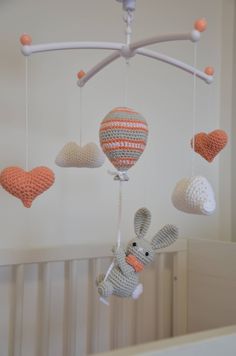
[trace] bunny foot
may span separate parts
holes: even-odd
[[[98,292],[100,295],[100,296],[105,298],[108,297],[113,294],[113,285],[108,281],[104,281],[100,283],[99,282],[98,288]]]
[[[142,294],[143,290],[143,286],[140,282],[140,284],[138,284],[134,291],[133,290],[132,297],[134,299],[138,299],[141,294]]]

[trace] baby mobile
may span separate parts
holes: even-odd
[[[96,281],[101,302],[109,304],[107,298],[112,295],[137,299],[143,291],[143,286],[139,282],[138,273],[142,271],[145,266],[153,260],[156,249],[167,247],[178,238],[178,228],[173,225],[166,225],[156,233],[150,242],[144,238],[150,225],[151,219],[151,212],[146,208],[141,208],[134,214],[134,227],[135,237],[130,241],[125,250],[121,245],[122,193],[122,184],[129,180],[127,171],[137,162],[146,147],[148,136],[148,125],[145,119],[138,111],[127,107],[126,98],[123,106],[114,108],[105,116],[100,125],[99,136],[101,149],[93,142],[83,145],[82,136],[82,90],[84,85],[95,75],[109,64],[121,57],[125,59],[128,67],[129,60],[136,55],[140,55],[167,63],[185,71],[193,75],[193,136],[190,142],[193,152],[199,154],[210,163],[225,146],[227,142],[227,135],[223,130],[217,129],[207,134],[203,132],[195,133],[196,79],[201,79],[210,84],[213,80],[214,71],[212,67],[208,67],[203,71],[196,69],[196,45],[207,26],[206,20],[200,19],[195,22],[193,30],[188,33],[170,34],[157,36],[131,43],[131,26],[134,16],[136,0],[116,0],[123,4],[124,16],[126,27],[126,43],[106,42],[74,42],[52,43],[33,45],[30,35],[21,35],[22,53],[27,57],[35,53],[60,50],[77,49],[98,49],[113,50],[111,54],[98,63],[86,73],[82,70],[78,74],[78,84],[80,91],[80,132],[79,143],[71,141],[65,144],[56,157],[55,162],[59,167],[96,168],[103,166],[105,154],[116,170],[111,173],[119,184],[119,201],[117,235],[116,245],[113,249],[114,259],[107,272],[98,276]],[[37,167],[28,172],[28,63],[26,57],[26,165],[25,170],[18,167],[7,167],[0,174],[0,184],[11,194],[22,200],[24,206],[30,207],[34,198],[52,186],[54,179],[54,174],[48,167]],[[192,170],[192,176],[182,179],[177,183],[172,195],[172,203],[177,209],[187,213],[209,215],[213,213],[216,207],[213,189],[207,179],[202,176],[195,176]],[[146,47],[155,43],[188,40],[194,43],[194,67],[158,52],[147,49]]]

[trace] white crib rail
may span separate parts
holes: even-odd
[[[60,247],[22,250],[0,250],[0,356],[77,356],[95,353],[184,333],[186,329],[186,243],[185,239],[179,239],[175,244],[163,250],[158,251],[155,262],[140,275],[144,286],[144,292],[138,301],[111,298],[110,307],[104,306],[99,301],[94,281],[98,273],[106,271],[112,257],[109,246],[64,246]]]
[[[225,355],[230,356],[235,356],[236,352],[235,337],[236,339],[236,325],[232,326],[210,330],[187,335],[145,344],[118,350],[110,352],[100,353],[99,356],[121,356],[128,355],[151,356],[188,356],[192,355],[197,356],[221,356]]]

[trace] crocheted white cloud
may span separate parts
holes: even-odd
[[[83,168],[81,167],[90,168],[97,168],[103,165],[105,161],[105,155],[95,143],[89,143],[82,147],[77,144],[78,143],[72,142],[68,142],[62,149],[57,156],[55,162],[58,166],[63,167],[74,167]]]
[[[195,177],[185,178],[181,179],[177,184],[172,194],[172,202],[175,207],[176,208],[181,211],[192,214],[207,215],[211,215],[214,211],[216,207],[214,192],[210,184],[206,178],[202,176],[193,176]]]

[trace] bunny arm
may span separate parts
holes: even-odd
[[[126,261],[126,256],[125,252],[122,248],[118,248],[114,253],[114,256],[116,260],[117,264],[120,269],[123,275],[124,274],[126,276],[130,275],[130,273],[134,273],[134,271],[133,267],[129,265]]]

